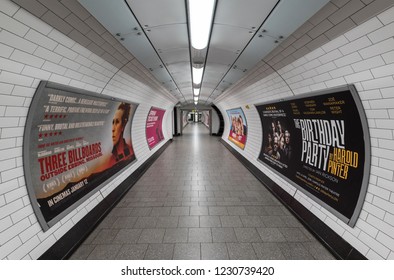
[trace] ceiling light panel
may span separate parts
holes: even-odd
[[[213,15],[215,6],[215,0],[188,0],[189,18],[189,23],[190,29],[191,43],[192,47],[199,50],[204,49],[207,47],[210,35]]]

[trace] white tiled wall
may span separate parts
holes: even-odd
[[[305,55],[296,59],[286,58],[283,54],[288,48],[280,47],[265,59],[278,71],[274,73],[266,63],[262,62],[237,84],[232,87],[214,102],[224,112],[229,109],[242,106],[247,119],[249,134],[245,150],[241,150],[227,140],[229,126],[227,118],[223,139],[231,145],[288,192],[353,246],[369,259],[394,259],[394,37],[394,8],[389,8],[317,48],[310,51]],[[355,227],[351,228],[306,196],[299,192],[257,161],[256,155],[260,152],[262,137],[261,123],[257,111],[252,104],[257,104],[286,97],[346,84],[354,83],[358,91],[367,115],[371,138],[372,152],[372,164],[367,196],[359,219]],[[340,4],[349,1],[332,1],[320,12],[320,19],[315,16],[301,28],[310,29],[314,20],[323,20],[322,14],[329,18],[333,11],[340,8]],[[280,64],[279,59],[274,58],[279,56],[292,63]],[[373,9],[384,1],[377,0],[370,4]],[[349,18],[354,19],[354,14],[349,13]],[[246,109],[245,105],[250,105],[251,109]]]
[[[23,9],[9,0],[0,0],[0,259],[37,259],[129,175],[167,141],[164,141],[150,152],[145,137],[145,121],[151,105],[168,110],[163,126],[166,139],[172,138],[171,121],[171,112],[176,100],[170,97],[138,62],[129,55],[131,59],[121,70]],[[121,98],[140,104],[134,116],[132,127],[132,139],[138,161],[113,181],[96,193],[46,232],[42,231],[37,221],[29,200],[24,179],[22,151],[24,127],[29,105],[40,80],[48,80],[107,95]]]

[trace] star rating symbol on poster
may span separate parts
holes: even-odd
[[[45,120],[52,119],[64,119],[68,116],[66,115],[57,115],[59,114],[53,115],[49,114],[45,114],[44,117]]]
[[[39,139],[48,137],[61,136],[62,134],[62,132],[60,131],[58,132],[43,133],[45,134],[41,133],[39,133],[38,136]]]

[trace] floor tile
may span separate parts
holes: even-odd
[[[236,236],[233,228],[212,228],[212,234],[213,242],[237,242],[237,238]]]
[[[149,260],[171,260],[173,257],[174,248],[174,244],[149,244],[148,248],[145,255],[144,259]]]
[[[208,260],[228,260],[229,258],[227,247],[225,243],[202,243],[201,246],[201,259]]]
[[[278,228],[257,228],[257,230],[263,242],[286,242],[286,240],[285,238]]]
[[[221,227],[221,222],[219,216],[200,216],[200,227]]]
[[[252,243],[252,245],[255,251],[257,258],[257,259],[264,260],[282,260],[286,259],[279,246],[278,243]]]
[[[101,230],[100,230],[96,237],[92,240],[91,244],[111,244],[115,237],[119,231],[118,229],[103,229]]]
[[[283,254],[287,260],[313,260],[314,258],[310,252],[304,247],[302,243],[277,243],[280,248]]]
[[[143,260],[148,247],[148,244],[129,244],[127,245],[123,245],[116,256],[115,259],[120,260]]]
[[[222,227],[243,227],[243,225],[239,216],[220,216],[220,220],[221,220]]]
[[[179,217],[177,216],[168,216],[163,217],[158,217],[157,220],[156,224],[156,228],[174,228],[178,227],[178,223]]]
[[[133,227],[136,222],[138,218],[136,217],[118,217],[114,223],[113,222],[112,228],[117,229],[129,228],[133,228]]]
[[[172,206],[170,215],[173,216],[178,216],[187,215],[187,217],[190,213],[190,207],[173,207]]]
[[[228,214],[231,216],[240,216],[247,215],[247,213],[245,207],[241,206],[230,206],[228,207],[227,208]]]
[[[143,228],[141,229],[148,228],[154,228],[156,225],[158,218],[156,217],[139,217],[135,223],[134,226],[134,228]]]
[[[248,243],[255,242],[262,242],[261,238],[256,229],[257,228],[234,228],[234,229],[237,239],[238,242],[244,242]]]
[[[114,244],[128,244],[137,243],[141,234],[142,230],[143,229],[120,229],[113,241]]]
[[[87,259],[90,260],[108,260],[115,259],[115,258],[121,247],[121,245],[116,245],[110,244],[112,245],[97,245],[89,255]]]
[[[247,260],[256,259],[256,255],[252,246],[250,243],[227,243],[228,250],[230,259],[237,260]]]
[[[253,216],[247,215],[249,216],[240,216],[240,218],[244,227],[265,227],[265,226],[260,216],[256,216],[252,215]]]
[[[165,229],[143,229],[143,230],[138,241],[138,243],[162,243],[165,232]]]
[[[297,228],[280,228],[279,230],[283,235],[286,239],[287,241],[292,242],[305,242],[309,241],[307,237],[308,236],[305,236],[301,230]]]
[[[194,206],[190,207],[190,213],[191,217],[193,215],[200,216],[204,215],[208,215],[209,211],[208,213],[208,207],[198,206]]]
[[[201,256],[201,254],[200,243],[177,243],[175,245],[173,259],[180,260],[199,260]]]
[[[197,216],[179,216],[179,220],[178,227],[199,227],[200,225],[199,221],[199,217]]]
[[[198,242],[199,243],[208,242],[212,242],[212,238],[211,229],[209,228],[189,228],[189,235],[188,242],[190,243],[194,243]]]
[[[153,207],[151,212],[150,215],[151,216],[169,216],[171,211],[171,207]]]
[[[209,215],[228,215],[227,209],[226,207],[214,206],[210,206],[209,209]]]
[[[188,240],[188,229],[186,228],[173,228],[175,229],[170,228],[168,229],[166,229],[165,234],[163,239],[163,243],[180,243],[187,242]]]

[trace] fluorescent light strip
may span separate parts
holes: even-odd
[[[198,96],[200,92],[200,88],[193,88],[194,96]]]
[[[202,76],[203,74],[204,68],[198,68],[198,69],[194,67],[192,68],[193,74],[193,83],[196,84],[200,84],[202,80]]]
[[[211,30],[211,26],[214,9],[215,4],[215,0],[189,0],[189,9],[190,25],[191,41],[192,47],[198,50],[201,50],[207,47]]]

